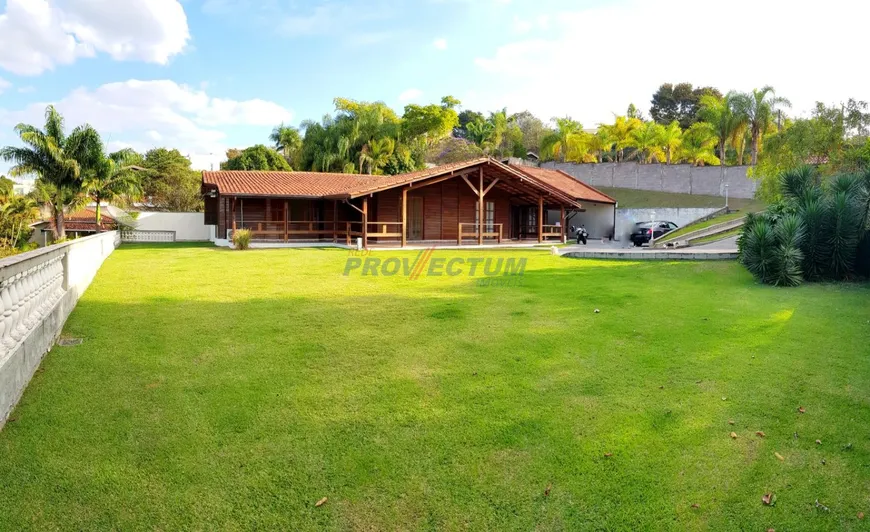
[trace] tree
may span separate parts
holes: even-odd
[[[200,212],[203,207],[203,201],[200,194],[201,174],[190,169],[190,160],[183,156],[177,149],[156,148],[146,152],[141,165],[148,171],[142,173],[142,184],[143,192],[153,206],[159,209],[175,212]]]
[[[401,128],[403,139],[408,140],[418,137],[424,137],[429,142],[434,142],[448,136],[459,123],[458,115],[452,107],[433,105],[422,106],[414,104],[406,105]]]
[[[737,101],[738,96],[733,93],[729,93],[722,97],[717,97],[713,95],[706,95],[701,98],[700,103],[699,117],[711,125],[718,138],[718,149],[720,161],[725,161],[727,145],[730,139],[734,139],[745,131],[745,126],[748,118]],[[742,153],[738,157],[742,164]]]
[[[25,248],[34,230],[29,226],[40,218],[38,203],[33,198],[26,196],[5,196],[0,201],[0,255],[5,255],[16,252]]]
[[[771,124],[774,115],[780,107],[791,107],[790,102],[785,98],[776,96],[773,87],[765,86],[761,90],[755,89],[751,92],[737,95],[735,99],[735,105],[740,114],[745,115],[751,137],[751,162],[753,166],[757,164],[761,138]]]
[[[677,154],[682,143],[683,133],[678,121],[674,120],[667,127],[663,127],[660,133],[660,143],[665,153],[666,164],[670,165]]]
[[[494,131],[494,125],[490,122],[485,120],[481,117],[466,125],[467,138],[482,148],[487,154],[492,148],[493,144],[492,139]]]
[[[0,199],[4,200],[9,198],[13,195],[15,182],[9,179],[4,175],[0,175]]]
[[[482,157],[484,154],[481,148],[469,140],[460,138],[450,137],[441,140],[428,148],[425,158],[426,162],[438,165],[460,162]]]
[[[299,153],[302,147],[302,138],[297,128],[290,126],[286,126],[282,123],[274,128],[269,138],[275,144],[275,149],[281,152],[291,167],[295,164],[298,164]]]
[[[459,123],[459,127],[454,128],[453,135],[458,138],[469,138],[467,128],[470,123],[481,122],[485,121],[485,116],[481,113],[469,110],[464,110],[458,115]]]
[[[521,142],[522,146],[522,153],[521,157],[525,157],[526,153],[530,151],[539,154],[541,150],[541,146],[543,139],[546,134],[546,128],[542,120],[527,111],[511,115],[510,120],[519,130],[522,136]]]
[[[361,152],[360,159],[361,174],[364,162],[367,166],[369,174],[378,175],[382,174],[381,169],[387,164],[395,149],[395,140],[386,137],[379,140],[372,140],[365,146]]]
[[[221,164],[221,170],[270,171],[293,171],[285,158],[276,151],[263,145],[256,145],[240,151],[240,155]]]
[[[18,124],[15,129],[25,147],[8,146],[0,150],[0,158],[13,163],[10,173],[14,177],[32,174],[37,175],[37,182],[44,185],[45,198],[55,220],[54,235],[56,239],[65,238],[64,213],[65,209],[79,201],[84,194],[82,172],[97,162],[93,158],[101,142],[98,133],[89,125],[78,126],[67,136],[64,131],[64,119],[53,106],[47,106],[45,113],[45,123],[44,130],[25,124]]]
[[[612,141],[617,152],[617,162],[625,161],[625,149],[631,147],[633,142],[632,133],[635,129],[641,127],[642,123],[639,119],[622,116],[617,116],[614,123],[609,125],[601,125],[599,129],[604,131]]]
[[[573,140],[575,144],[581,140],[578,138],[583,131],[582,125],[569,117],[562,118],[552,118],[556,125],[556,130],[546,135],[542,141],[541,155],[546,158],[560,158],[562,162],[566,161],[568,156],[569,146]]]
[[[101,206],[103,202],[114,203],[125,198],[134,198],[141,195],[142,190],[140,177],[137,172],[144,169],[139,166],[142,161],[142,157],[132,149],[126,149],[111,154],[107,157],[100,154],[98,163],[85,174],[84,187],[87,194],[95,203],[95,220],[97,233],[101,231]]]
[[[461,101],[451,95],[446,96],[442,97],[441,102],[443,108],[453,110],[461,105]]]
[[[654,122],[646,122],[641,127],[634,129],[631,133],[631,146],[636,149],[635,155],[641,163],[662,162],[667,158],[662,147],[662,139],[664,135],[664,127]]]
[[[683,133],[681,146],[679,152],[680,159],[684,160],[693,166],[716,165],[720,164],[720,160],[715,155],[713,150],[717,144],[718,139],[712,126],[706,122],[697,122]]]
[[[681,129],[687,129],[698,120],[697,113],[701,97],[707,94],[719,97],[723,95],[716,89],[711,87],[693,88],[691,83],[680,83],[676,85],[665,83],[654,94],[651,101],[650,115],[654,121],[663,125],[667,125],[675,120],[679,122]]]
[[[611,137],[609,132],[606,128],[601,128],[593,135],[589,136],[587,143],[590,150],[592,152],[596,155],[596,162],[600,163],[603,162],[605,155],[611,156],[610,155],[614,142]]]

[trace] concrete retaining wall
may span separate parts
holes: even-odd
[[[727,183],[729,196],[739,198],[753,198],[758,183],[747,176],[748,166],[718,166],[696,167],[684,164],[676,165],[646,164],[642,165],[634,162],[618,163],[584,164],[547,162],[540,165],[544,168],[557,168],[592,186],[599,187],[611,187],[701,195],[724,196]]]
[[[636,208],[638,209],[617,209],[617,239],[626,242],[636,223],[650,221],[653,214],[656,220],[673,222],[680,227],[720,211],[722,208],[668,208],[646,209]]]
[[[0,306],[2,313],[0,320],[0,430],[5,423],[46,353],[51,349],[60,333],[67,318],[105,260],[121,242],[118,232],[112,231],[54,245],[0,260]]]

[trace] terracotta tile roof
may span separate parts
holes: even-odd
[[[579,180],[560,170],[516,165],[511,167],[569,194],[573,197],[582,201],[598,203],[615,204],[616,200],[591,186]]]
[[[96,215],[95,210],[91,208],[85,208],[74,213],[65,215],[64,220],[64,226],[66,231],[89,231],[96,232],[96,225],[95,221]],[[114,229],[117,225],[117,221],[112,217],[102,212],[101,215],[101,226],[103,231],[108,231]],[[53,229],[55,225],[54,219],[49,221],[49,228]]]
[[[612,199],[564,174],[546,171],[533,174],[522,170],[526,167],[509,166],[487,157],[462,162],[448,164],[400,175],[390,176],[309,172],[210,171],[204,171],[202,175],[203,189],[217,188],[220,193],[226,195],[319,198],[353,198],[430,178],[449,174],[484,164],[491,165],[491,170],[500,175],[523,179],[537,189],[553,193],[570,202],[579,197],[589,201],[616,203]]]
[[[485,158],[440,166],[395,176],[310,172],[215,171],[203,171],[203,186],[216,186],[221,194],[236,195],[303,197],[354,196],[400,185],[458,169],[470,167],[490,160]]]

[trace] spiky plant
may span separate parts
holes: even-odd
[[[806,233],[804,223],[800,216],[795,214],[788,214],[775,227],[774,231],[778,247],[776,251],[776,265],[771,280],[774,285],[781,286],[797,286],[803,281],[802,266],[804,257],[801,248]]]
[[[777,258],[778,250],[778,245],[774,227],[765,217],[760,216],[754,218],[751,223],[747,225],[742,236],[740,251],[741,262],[756,279],[764,283],[771,283],[777,276],[778,262]]]

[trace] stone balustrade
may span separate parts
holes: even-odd
[[[113,231],[54,245],[0,260],[0,363],[0,429],[4,423],[45,354],[50,350],[61,331],[66,319],[100,267],[103,261],[120,243],[119,232]]]

